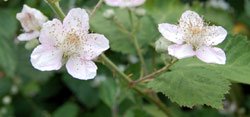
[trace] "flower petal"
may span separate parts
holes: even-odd
[[[72,75],[75,78],[83,80],[93,79],[96,75],[97,67],[94,62],[90,61],[86,61],[78,57],[77,57],[71,56],[73,57],[70,57],[66,64],[66,66],[68,73]]]
[[[16,17],[20,22],[22,26],[26,33],[27,32],[28,32],[36,30],[36,31],[40,30],[41,27],[43,23],[45,23],[47,21],[47,17],[42,14],[39,10],[32,8],[26,5],[24,5],[22,11],[23,12],[17,13]]]
[[[173,42],[178,44],[182,44],[183,42],[183,34],[184,34],[183,32],[178,26],[166,23],[162,23],[164,24],[159,24],[158,29],[163,36],[167,39]]]
[[[226,56],[223,50],[219,48],[215,47],[211,48],[213,47],[204,47],[206,46],[202,47],[196,51],[196,56],[201,60],[207,63],[225,64],[226,62]]]
[[[64,30],[65,28],[66,32],[77,31],[81,31],[88,32],[89,28],[89,17],[87,13],[84,9],[78,8],[74,8],[72,9],[71,9],[65,18],[63,22]]]
[[[34,68],[38,69],[39,70],[44,71],[57,70],[61,68],[62,64],[62,60],[63,52],[59,50],[55,49],[57,48],[41,45],[40,45],[36,47],[33,51],[31,55],[31,62]]]
[[[85,44],[84,42],[84,48],[81,52],[81,57],[87,60],[91,60],[95,58],[101,54],[101,53],[109,48],[109,41],[104,35],[98,34],[88,34],[85,41],[84,40]]]
[[[185,11],[182,15],[179,21],[180,28],[181,27],[185,29],[189,28],[190,27],[202,27],[204,24],[203,19],[195,12],[188,10],[189,11]]]
[[[144,4],[145,0],[105,0],[105,3],[110,6],[119,7],[136,7],[141,5]]]
[[[168,47],[168,51],[170,55],[174,56],[179,59],[181,59],[194,56],[195,54],[194,50],[193,52],[193,47],[190,45],[186,44],[182,45],[178,44],[173,44],[175,45],[171,45]]]
[[[206,30],[207,35],[206,33],[205,35],[207,36],[205,36],[206,40],[206,45],[208,46],[213,45],[217,45],[223,41],[226,37],[227,36],[227,32],[223,27],[219,26],[208,26]]]
[[[35,39],[40,36],[39,35],[40,33],[38,31],[34,31],[30,33],[24,33],[19,35],[17,38],[19,41],[28,41],[34,39]]]
[[[57,19],[53,19],[52,21],[47,21],[49,22],[44,23],[40,33],[39,41],[43,44],[54,46],[55,45],[58,43],[61,43],[64,39],[63,27],[61,21]]]

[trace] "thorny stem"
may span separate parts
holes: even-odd
[[[134,90],[141,95],[146,97],[146,99],[147,99],[159,107],[159,109],[160,109],[169,117],[171,117],[171,114],[166,106],[156,97],[150,95],[143,91],[138,87],[136,86],[132,86],[134,87],[130,87]],[[105,54],[101,54],[100,56],[104,63],[106,65],[111,69],[115,71],[118,75],[119,74],[129,85],[132,81],[125,73],[120,71],[118,67],[107,57],[106,56]],[[56,4],[58,5],[53,5],[53,3],[52,2],[48,2],[48,3],[55,12],[60,18],[62,20],[64,19],[65,15],[62,11],[59,5],[59,3]]]
[[[169,63],[169,64],[162,68],[146,76],[142,78],[132,82],[132,85],[135,85],[142,82],[150,80],[154,78],[158,75],[162,73],[168,71],[166,70],[170,70],[169,69],[172,65],[178,61],[179,60],[175,59],[173,60]]]

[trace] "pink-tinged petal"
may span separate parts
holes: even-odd
[[[66,31],[66,32],[77,31],[81,31],[79,32],[85,31],[83,32],[88,32],[89,28],[89,17],[87,13],[84,9],[78,8],[75,8],[71,9],[65,18],[63,22],[63,25]]]
[[[120,5],[121,4],[121,0],[104,0],[107,5],[116,7]]]
[[[190,45],[186,44],[182,45],[178,44],[173,44],[175,45],[170,45],[168,48],[168,50],[169,54],[179,59],[181,59],[194,56],[195,54],[194,50],[193,52],[193,47]]]
[[[66,66],[68,73],[72,75],[75,78],[83,80],[93,79],[96,75],[97,67],[93,61],[87,61],[81,58],[72,56],[73,57],[70,57],[66,64]]]
[[[196,52],[196,56],[201,60],[207,63],[225,64],[226,62],[226,56],[223,50],[219,48],[215,47],[211,48],[213,47],[204,47],[206,46],[199,48]]]
[[[39,41],[43,44],[45,45],[49,45],[53,46],[59,43],[62,43],[65,38],[64,39],[63,27],[61,21],[58,20],[58,19],[54,19],[51,21],[47,21],[49,22],[44,23],[40,33]]]
[[[98,56],[104,51],[108,49],[109,49],[109,41],[104,35],[98,34],[88,34],[85,41],[84,42],[84,48],[81,52],[81,57],[87,60],[91,60],[97,57]]]
[[[158,29],[161,34],[167,39],[177,44],[182,44],[183,42],[183,37],[184,33],[183,32],[178,26],[166,23],[162,23],[164,24],[159,24]]]
[[[34,32],[20,34],[17,38],[19,41],[27,41],[38,38],[40,33],[37,31],[32,31]]]
[[[179,23],[180,27],[181,27],[185,29],[192,27],[192,28],[197,27],[202,27],[204,24],[203,19],[195,12],[188,10],[189,11],[185,11],[182,15],[179,21]]]
[[[145,3],[145,0],[105,0],[105,3],[110,6],[119,7],[136,7],[141,5]]]
[[[206,32],[205,36],[206,42],[205,42],[207,46],[216,45],[217,45],[222,42],[223,42],[223,41],[226,37],[227,36],[227,32],[223,27],[219,26],[209,26],[206,28]]]
[[[42,71],[46,71],[57,70],[61,68],[62,64],[62,60],[63,52],[53,47],[41,45],[38,45],[33,51],[31,55],[31,62],[34,68],[35,68]]]
[[[20,22],[22,26],[26,33],[27,32],[28,32],[36,30],[40,30],[41,27],[43,23],[45,23],[47,21],[47,17],[44,15],[38,10],[30,7],[26,5],[24,5],[22,11],[23,12],[17,13],[16,17]]]

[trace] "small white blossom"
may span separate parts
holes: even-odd
[[[41,45],[37,46],[34,50],[31,55],[31,62],[34,67],[39,70],[44,71],[57,70],[61,68],[65,62],[67,70],[72,76],[76,78],[85,80],[95,78],[96,74],[97,67],[93,61],[96,57],[100,55],[101,53],[109,48],[109,42],[104,35],[98,34],[89,34],[88,29],[89,31],[89,18],[87,12],[83,9],[77,8],[73,8],[75,9],[70,10],[63,22],[57,19],[52,20],[47,22],[43,25],[39,39]]]
[[[114,10],[112,9],[108,9],[104,11],[103,15],[104,17],[110,19],[108,18],[112,18],[115,14]]]
[[[19,35],[17,38],[18,40],[22,41],[26,41],[34,39],[38,37],[40,33],[41,25],[47,21],[47,17],[42,13],[38,10],[30,7],[26,5],[24,5],[22,11],[19,13],[17,13],[16,17],[20,22],[24,31],[24,33]]]
[[[220,43],[226,38],[227,32],[223,27],[219,26],[209,26],[205,24],[203,20],[196,12],[191,11],[187,11],[182,14],[182,15],[179,21],[179,25],[168,24],[168,23],[159,24],[159,30],[162,35],[167,39],[171,41],[176,44],[174,44],[169,46],[168,49],[169,54],[179,59],[195,56],[196,56],[201,60],[207,63],[210,63],[225,64],[226,60],[226,56],[223,50],[214,46]]]
[[[136,8],[135,10],[135,14],[138,16],[142,16],[146,15],[146,9],[142,8]]]
[[[11,103],[12,100],[10,96],[6,95],[8,96],[4,96],[2,100],[3,104],[7,105]]]
[[[210,6],[215,8],[219,8],[223,10],[229,10],[230,6],[226,1],[222,0],[209,0],[208,2],[208,6],[209,4]]]
[[[136,7],[141,5],[144,4],[145,0],[104,0],[107,5],[115,7],[123,7],[121,8],[126,7]]]

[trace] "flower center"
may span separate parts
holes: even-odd
[[[202,46],[203,46],[205,42],[203,32],[204,34],[204,28],[202,27],[190,27],[186,30],[185,31],[185,35],[184,39],[185,37],[185,42],[188,44],[192,45],[194,50],[198,49]]]
[[[81,45],[81,41],[79,35],[78,35],[74,33],[68,33],[65,40],[64,41],[62,45],[62,47],[61,47],[64,52],[64,57],[67,57],[73,55],[78,54],[82,47]]]

